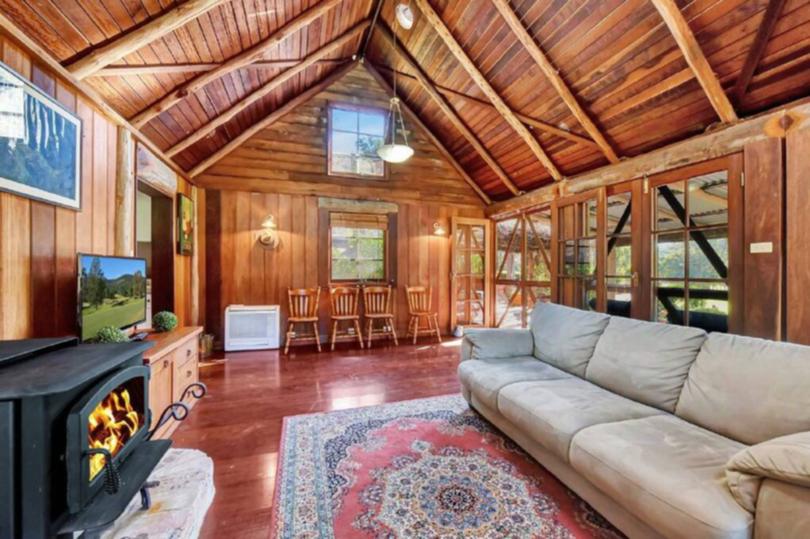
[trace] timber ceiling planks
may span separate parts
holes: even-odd
[[[426,0],[478,71],[525,126],[562,175],[568,176],[605,165],[609,161],[587,133],[600,133],[620,157],[631,157],[701,132],[721,121],[682,52],[653,0],[507,0],[499,8],[512,10],[526,32],[522,43],[490,0]],[[394,69],[406,74],[397,80],[403,99],[474,181],[494,200],[512,197],[503,176],[524,191],[553,181],[533,150],[494,107],[412,0],[417,22],[410,31],[398,30],[400,43],[452,110],[442,109],[414,77],[414,69],[396,57],[382,35],[372,35],[366,58],[389,83]],[[222,76],[145,123],[141,132],[166,151],[200,130],[211,131],[174,155],[177,164],[189,171],[276,110],[333,73],[360,51],[367,32],[359,31],[355,37],[243,108],[232,108],[293,66],[272,61],[300,61],[373,16],[378,0],[343,0],[263,54],[261,61]],[[676,0],[677,9],[724,93],[731,97],[739,78],[753,68],[746,91],[732,100],[736,114],[743,117],[810,94],[810,0],[778,0],[781,5],[763,46],[756,46],[757,61],[746,65],[772,0]],[[294,18],[327,0],[224,0],[197,17],[147,43],[86,80],[118,112],[130,119],[185,83],[262,42]],[[0,11],[66,67],[165,16],[184,3],[167,0],[0,0]],[[586,128],[580,123],[527,50],[527,36],[541,50],[594,125]],[[382,23],[393,29],[395,0],[382,0]],[[170,66],[170,70],[116,73],[116,67]],[[581,139],[563,138],[543,125],[570,131]],[[463,132],[465,125],[482,144],[476,147]]]

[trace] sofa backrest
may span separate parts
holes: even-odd
[[[611,317],[610,322],[598,342],[586,371],[586,379],[609,390],[635,400],[670,412],[674,411],[689,371],[707,337],[706,332],[700,329],[643,321],[619,317]]]
[[[780,436],[810,430],[810,347],[726,334],[712,333],[705,342],[689,372],[676,408],[676,415],[723,435],[747,444],[754,444]]]
[[[577,376],[584,377],[588,363],[593,354],[597,342],[608,324],[610,317],[604,314],[576,309],[555,304],[538,302],[532,312],[530,326],[534,339],[534,355],[547,363]]]

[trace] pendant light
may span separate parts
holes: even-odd
[[[390,100],[389,109],[389,132],[384,144],[377,149],[377,153],[384,161],[392,163],[401,163],[407,160],[414,154],[414,150],[408,145],[407,136],[401,109],[400,101],[397,95],[397,70],[394,68],[393,83],[393,95]],[[395,26],[393,43],[394,51],[394,59],[397,55],[396,28]],[[397,141],[397,131],[401,129],[401,134],[402,144]]]

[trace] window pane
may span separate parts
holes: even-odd
[[[588,310],[596,310],[597,296],[596,283],[596,279],[577,279],[577,303],[575,306],[581,309]]]
[[[608,239],[608,253],[606,274],[616,276],[628,276],[632,275],[632,239],[628,236],[613,237]]]
[[[594,199],[581,204],[582,220],[580,230],[580,236],[589,237],[595,237],[597,234],[597,201]]]
[[[632,282],[630,278],[607,278],[607,313],[611,315],[630,317],[631,313],[632,289]]]
[[[384,166],[383,162],[380,158],[364,157],[358,157],[356,160],[356,168],[355,172],[359,174],[373,176],[384,176]]]
[[[655,308],[654,320],[662,322],[675,324],[684,325],[685,289],[685,285],[683,281],[658,281],[654,283],[653,291]]]
[[[612,195],[607,198],[607,234],[612,235],[625,234],[629,235],[632,231],[632,214],[631,193],[620,193],[622,194]]]
[[[655,246],[656,263],[655,266],[655,277],[660,278],[681,278],[685,277],[685,257],[684,232],[676,232],[656,235]]]
[[[689,249],[689,278],[725,279],[728,273],[728,231],[725,227],[721,229],[696,231],[690,234]]]
[[[506,328],[519,328],[522,324],[521,318],[522,306],[518,285],[496,285],[496,303],[495,308],[496,318],[496,322],[500,322],[497,327]]]
[[[579,240],[578,244],[577,261],[577,273],[580,275],[593,275],[596,271],[596,239],[590,240]]]
[[[521,267],[522,263],[521,256],[522,243],[520,223],[518,219],[510,219],[504,221],[498,222],[496,227],[497,239],[497,246],[496,267],[500,270],[496,279],[513,280],[519,280],[521,277]]]
[[[550,281],[551,237],[550,212],[538,212],[527,216],[526,230],[527,240],[527,273],[526,280],[535,281]]]
[[[526,288],[526,296],[527,322],[530,322],[530,316],[536,303],[546,303],[551,301],[551,287],[542,287],[532,286]]]
[[[381,280],[385,278],[384,268],[384,264],[382,260],[361,260],[357,262],[358,270],[358,278],[364,280]]]
[[[361,135],[363,134],[357,136],[357,153],[361,155],[371,157],[380,160],[377,153],[377,150],[384,142],[382,137],[378,137],[367,135]]]
[[[334,132],[332,139],[332,150],[333,154],[353,155],[357,153],[358,146],[357,139],[357,135],[352,133]]]
[[[683,211],[685,202],[684,195],[684,185],[682,181],[661,186],[656,189],[657,195],[656,199],[655,216],[656,230],[670,230],[683,228],[683,224],[678,215],[679,210]]]
[[[375,135],[379,137],[383,137],[385,132],[385,115],[381,112],[359,112],[359,132],[364,134]]]
[[[704,226],[723,225],[728,223],[728,175],[726,171],[722,171],[690,179],[688,183],[689,211],[693,226]]]
[[[690,326],[702,328],[707,331],[728,332],[728,318],[729,312],[728,287],[723,281],[714,283],[690,283],[688,309],[689,307],[688,321]]]
[[[356,132],[358,127],[358,117],[357,112],[334,107],[332,110],[331,121],[332,119],[332,129],[338,129],[336,130]]]
[[[369,228],[333,227],[331,231],[332,280],[385,280],[385,233],[382,229]]]
[[[563,245],[562,250],[563,254],[562,261],[562,274],[568,276],[573,276],[575,273],[576,258],[575,253],[575,241],[566,241]]]

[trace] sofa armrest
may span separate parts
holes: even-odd
[[[780,437],[757,444],[740,451],[729,460],[726,466],[726,476],[728,485],[735,499],[749,511],[755,512],[761,484],[764,479],[770,479],[801,487],[810,488],[810,431]]]
[[[466,329],[461,348],[461,361],[472,359],[496,359],[532,355],[534,344],[532,333],[527,329],[482,329]]]
[[[754,538],[759,539],[805,539],[810,537],[810,488],[803,487],[772,479],[763,479],[757,502],[756,513],[754,519]]]

